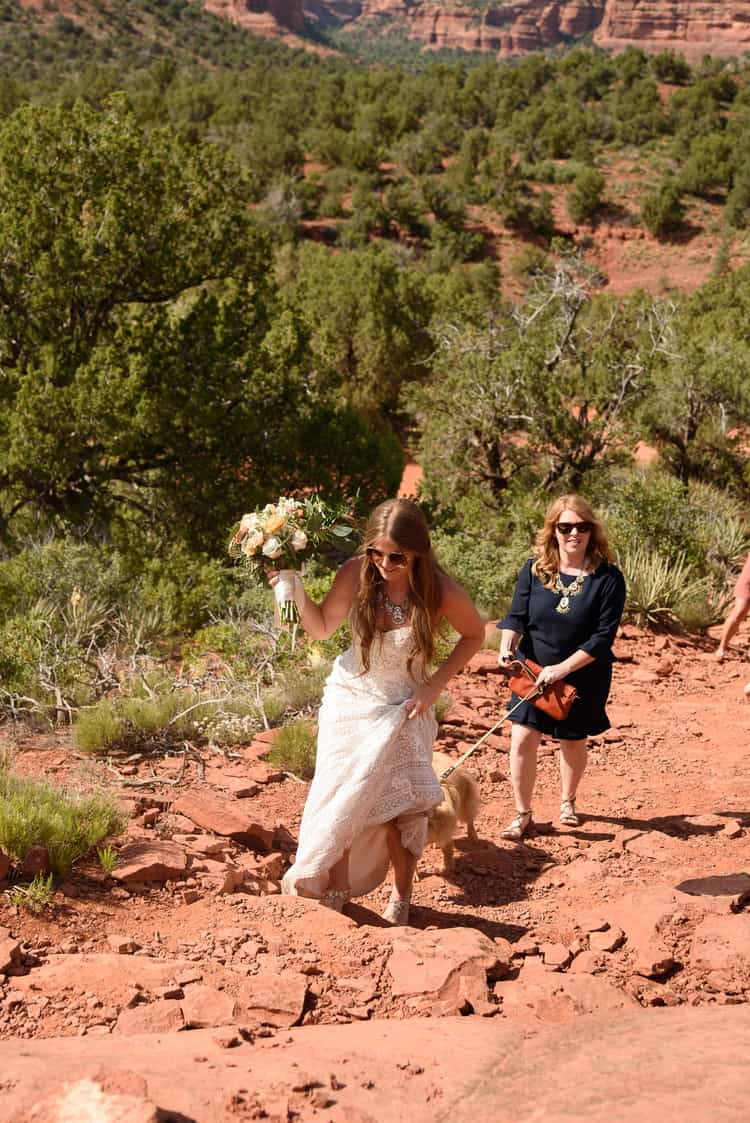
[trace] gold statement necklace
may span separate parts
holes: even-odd
[[[562,582],[560,573],[558,571],[551,591],[560,596],[560,600],[556,607],[557,613],[565,615],[570,611],[570,600],[578,595],[581,591],[585,580],[586,574],[582,572],[578,574],[570,585],[565,586]]]

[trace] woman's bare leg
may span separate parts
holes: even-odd
[[[510,773],[516,809],[520,812],[529,812],[531,807],[537,772],[537,751],[542,735],[539,730],[515,722],[512,727],[510,757]]]
[[[743,597],[737,597],[732,610],[726,619],[722,628],[716,653],[717,657],[722,658],[726,655],[728,645],[736,633],[740,624],[746,617],[750,608],[750,599]]]
[[[401,833],[396,820],[386,823],[388,851],[394,872],[394,886],[399,899],[409,900],[418,858],[404,847],[401,840]]]
[[[578,740],[560,740],[560,760],[561,796],[563,801],[571,801],[575,800],[578,787],[585,770],[587,762],[587,739]]]
[[[328,890],[343,890],[349,888],[349,860],[350,850],[345,850],[341,858],[330,868]]]

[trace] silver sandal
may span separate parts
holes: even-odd
[[[381,915],[383,919],[395,926],[408,926],[410,908],[410,897],[401,898],[394,889],[384,911]]]
[[[576,811],[575,804],[575,799],[562,799],[559,820],[561,824],[565,826],[576,827],[580,825],[580,818]]]
[[[501,831],[500,837],[511,840],[519,841],[526,835],[533,825],[532,816],[532,810],[526,811],[517,811],[515,816],[507,828]]]
[[[329,889],[324,891],[320,899],[320,903],[325,907],[340,913],[343,911],[344,906],[350,899],[350,889]]]

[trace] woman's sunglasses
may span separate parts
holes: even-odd
[[[397,567],[402,567],[408,565],[408,560],[405,554],[401,552],[385,553],[373,547],[367,547],[366,552],[367,558],[376,564],[381,564],[387,558],[390,565]]]
[[[570,522],[559,522],[555,528],[564,536],[569,536],[575,529],[581,534],[589,533],[593,528],[593,523],[586,521],[572,523]]]

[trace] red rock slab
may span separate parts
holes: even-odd
[[[167,985],[183,976],[183,972],[193,971],[196,965],[184,960],[158,960],[143,956],[124,956],[112,953],[101,954],[86,953],[82,954],[53,956],[42,966],[32,969],[29,975],[17,977],[14,981],[15,988],[25,991],[40,992],[47,996],[67,990],[96,993],[99,997],[130,993],[136,984],[148,990]]]
[[[14,1123],[66,1123],[73,1120],[83,1123],[96,1120],[100,1123],[158,1123],[162,1116],[155,1104],[142,1097],[109,1092],[103,1089],[95,1080],[84,1078],[77,1081],[67,1082],[36,1103],[28,1106],[19,1113]]]
[[[730,916],[709,916],[698,925],[694,932],[690,955],[691,963],[709,970],[726,970],[736,965],[740,959],[750,963],[750,914],[744,913]]]
[[[10,931],[4,928],[0,930],[0,974],[7,972],[10,967],[20,962],[21,956],[21,942],[10,936]]]
[[[124,1009],[120,1014],[114,1030],[116,1034],[130,1036],[147,1033],[158,1034],[178,1031],[183,1028],[184,1020],[180,1005],[177,1001],[161,1000],[151,1003],[143,1003],[129,1009]]]
[[[725,1007],[642,1010],[636,1007],[519,1034],[517,1024],[477,1017],[376,1021],[306,1027],[226,1050],[216,1040],[217,1030],[129,1037],[0,1040],[0,1071],[14,1074],[0,1098],[0,1123],[9,1123],[24,1104],[34,1103],[65,1082],[81,1078],[102,1062],[127,1068],[146,1080],[149,1099],[164,1112],[179,1113],[197,1123],[235,1123],[241,1118],[280,1117],[276,1108],[284,1098],[287,1118],[318,1119],[325,1123],[477,1123],[478,1118],[498,1123],[569,1123],[647,1123],[660,1119],[676,1119],[683,1123],[738,1123],[747,1116],[747,1057],[750,1053],[750,1005]],[[300,1074],[319,1083],[331,1106],[314,1114],[309,1092],[300,1084]]]
[[[474,928],[453,928],[427,931],[405,930],[394,937],[392,954],[388,962],[388,971],[392,980],[391,988],[393,997],[422,994],[444,998],[453,978],[467,972],[474,974],[471,967],[478,964],[486,983],[487,973],[496,978],[500,977],[509,966],[512,955],[512,946],[505,941],[493,941]]]
[[[617,901],[606,905],[602,903],[601,910],[612,927],[619,927],[624,931],[629,948],[645,948],[650,955],[656,947],[661,947],[662,932],[670,917],[679,910],[684,908],[684,902],[691,900],[667,886],[657,886],[651,889],[638,891],[624,896]],[[696,907],[695,916],[700,915]]]
[[[215,988],[198,984],[193,986],[186,991],[184,999],[181,1003],[182,1014],[186,1028],[204,1028],[226,1026],[232,1022],[237,1012],[238,1004],[232,996]]]
[[[344,913],[338,913],[321,905],[318,901],[294,896],[281,896],[252,898],[252,912],[248,914],[252,921],[253,929],[266,939],[275,939],[282,930],[291,944],[308,938],[315,944],[319,952],[329,955],[340,945],[343,936],[352,936],[361,931],[355,921]],[[388,930],[374,929],[375,934]]]
[[[206,782],[231,793],[238,799],[250,798],[258,794],[260,789],[258,784],[245,777],[227,773],[220,768],[207,768],[204,777]]]
[[[559,1024],[573,1020],[585,1015],[620,1011],[637,1005],[636,1000],[629,994],[600,977],[586,972],[562,974],[550,971],[540,972],[537,967],[528,972],[525,966],[517,979],[497,982],[494,989],[495,996],[502,1000],[502,1013],[508,1017],[532,1018],[544,1022]]]
[[[183,793],[174,805],[174,811],[187,817],[204,830],[227,837],[255,849],[270,850],[274,840],[274,830],[254,821],[239,801],[212,792],[191,790]]]
[[[260,762],[245,769],[245,778],[252,782],[260,785],[280,782],[284,780],[285,776],[284,771]]]
[[[302,1017],[309,981],[306,976],[295,971],[284,971],[282,975],[271,972],[261,972],[244,983],[238,993],[239,1004],[250,1019],[268,1025],[287,1028],[296,1025]]]
[[[738,874],[719,875],[687,879],[679,884],[677,888],[680,892],[701,898],[717,898],[721,900],[726,900],[732,911],[739,910],[746,902],[750,901],[750,875],[746,873],[736,873]]]
[[[498,655],[496,651],[492,650],[481,650],[474,655],[466,666],[468,672],[480,675],[487,675],[492,674],[503,675],[504,673],[498,663]]]
[[[183,848],[170,840],[136,841],[125,845],[118,853],[117,863],[112,873],[113,878],[122,882],[163,882],[184,877],[187,869],[187,858]]]

